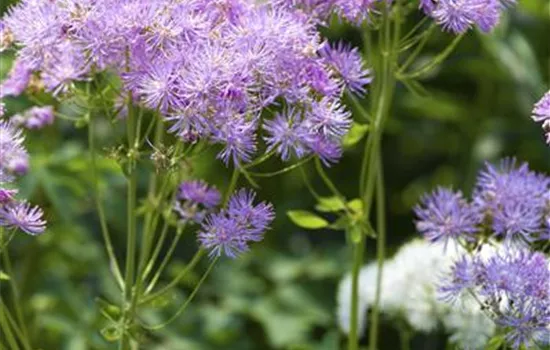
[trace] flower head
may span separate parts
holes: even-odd
[[[543,226],[545,213],[550,193],[550,178],[529,170],[528,165],[524,163],[517,167],[515,159],[504,159],[498,167],[489,164],[481,171],[479,175],[473,200],[475,204],[487,217],[491,218],[492,225],[495,235],[504,237],[508,240],[530,242],[539,238],[539,234]]]
[[[503,7],[499,0],[443,0],[439,1],[423,0],[421,3],[421,8],[446,30],[457,34],[464,33],[476,24],[482,31],[487,32],[491,30],[498,24]]]
[[[11,96],[17,96],[21,94],[27,87],[32,76],[32,72],[26,63],[20,59],[17,59],[14,63],[8,75],[7,79],[3,81],[0,85],[0,97]]]
[[[415,208],[415,212],[418,219],[416,223],[417,230],[425,236],[425,238],[433,242],[441,240],[446,242],[451,239],[456,240],[462,238],[469,241],[473,240],[475,234],[478,230],[477,226],[480,222],[481,217],[478,211],[467,202],[463,197],[461,192],[453,192],[447,189],[439,188],[431,194],[423,197],[420,205]]]
[[[264,138],[268,146],[268,151],[275,150],[280,155],[281,159],[285,161],[289,160],[292,154],[296,155],[299,159],[307,153],[303,138],[305,132],[300,114],[294,109],[290,109],[278,114],[277,114],[273,120],[267,120],[264,122],[263,127],[267,134]]]
[[[202,247],[209,250],[211,256],[219,256],[223,254],[231,258],[235,258],[249,249],[249,242],[262,241],[264,232],[267,230],[274,217],[273,208],[270,204],[263,202],[255,205],[253,202],[256,195],[252,191],[240,190],[230,198],[227,209],[209,215],[202,224],[202,228],[198,235],[198,239]]]
[[[12,123],[5,121],[0,121],[0,182],[8,182],[12,181],[14,175],[23,175],[28,169],[29,159],[27,151],[23,146],[24,137],[23,136],[21,130],[17,129]]]
[[[43,233],[46,227],[46,221],[43,220],[43,211],[38,207],[34,207],[26,202],[16,202],[1,206],[0,207],[0,226],[4,226],[13,229],[19,229],[31,235],[37,235]]]
[[[546,142],[550,145],[550,91],[548,91],[534,106],[532,113],[532,119],[537,122],[542,122],[542,126],[546,134]]]
[[[24,126],[29,129],[39,129],[49,125],[53,124],[54,120],[54,111],[52,106],[37,107],[35,106],[26,111],[22,114],[15,115],[10,119],[14,124]]]
[[[221,197],[219,191],[215,188],[210,186],[205,182],[201,180],[194,180],[183,182],[179,187],[177,197],[179,200],[183,200],[202,205],[207,208],[212,208],[216,206],[220,203]]]
[[[321,49],[320,54],[325,60],[328,65],[333,69],[342,86],[346,88],[351,92],[360,95],[364,95],[366,91],[365,86],[371,83],[372,81],[371,71],[366,68],[363,60],[357,48],[353,48],[341,42],[334,45],[327,44]]]

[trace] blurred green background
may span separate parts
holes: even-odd
[[[514,156],[531,164],[534,169],[550,173],[550,152],[544,141],[543,130],[529,118],[532,106],[550,87],[550,2],[543,0],[522,0],[517,8],[511,11],[496,31],[487,36],[471,31],[446,63],[421,81],[427,94],[414,94],[399,84],[383,143],[383,162],[387,186],[388,244],[390,253],[415,235],[411,210],[421,194],[440,184],[470,192],[477,170],[486,160],[493,161],[505,156]],[[259,182],[261,198],[273,202],[277,211],[277,220],[263,242],[255,245],[250,253],[235,261],[222,260],[186,313],[168,327],[148,336],[143,349],[301,349],[338,349],[344,341],[335,321],[335,299],[337,283],[350,267],[350,253],[345,246],[345,233],[336,231],[308,231],[295,227],[284,214],[290,209],[313,209],[314,203],[298,171]],[[22,182],[23,195],[46,208],[49,230],[38,239],[20,234],[11,242],[10,249],[35,346],[45,349],[107,349],[117,347],[105,339],[109,337],[108,321],[99,312],[102,303],[97,299],[116,300],[118,294],[109,273],[90,190],[91,183],[86,152],[86,130],[76,128],[69,122],[58,120],[53,127],[28,132],[28,144],[32,159],[32,171]],[[101,163],[110,225],[119,257],[124,254],[125,216],[125,186],[113,161],[106,159]],[[346,196],[355,198],[362,146],[358,145],[346,151],[343,159],[329,170],[331,177]],[[175,305],[180,305],[199,276],[190,276],[166,302],[145,312],[144,317],[154,324],[172,315]],[[211,153],[192,164],[195,174],[223,188],[228,182],[229,172]],[[197,248],[194,233],[189,230],[179,246],[177,256],[167,275],[176,274]],[[352,27],[336,23],[324,32],[330,40],[342,39],[360,46],[360,35]],[[445,343],[445,334],[414,335],[412,349],[442,349]],[[397,332],[390,321],[383,320],[380,349],[395,349],[398,345]],[[420,62],[439,52],[453,37],[440,33],[432,37]],[[10,115],[23,110],[32,104],[26,97],[5,100]],[[112,128],[106,121],[97,126],[102,147],[111,146]],[[0,76],[5,77],[13,58],[5,53],[0,59]],[[324,187],[312,170],[307,168],[315,187],[321,191]],[[370,240],[367,247],[367,261],[375,256],[374,241]],[[274,160],[267,168],[277,170],[282,165]],[[1,10],[5,11],[11,1],[2,1]]]

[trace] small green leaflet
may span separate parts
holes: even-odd
[[[329,222],[322,218],[308,211],[302,210],[295,210],[286,212],[288,216],[297,226],[308,229],[319,229],[327,227],[329,224]]]

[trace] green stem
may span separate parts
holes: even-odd
[[[1,328],[9,346],[11,350],[16,350],[20,349],[10,327],[6,314],[8,311],[4,304],[2,302],[0,310],[0,328]]]
[[[454,38],[454,39],[442,52],[435,57],[432,61],[421,68],[414,72],[405,74],[397,74],[399,79],[409,79],[416,78],[425,74],[429,72],[434,68],[440,64],[453,52],[455,48],[465,35],[461,34]]]
[[[395,86],[393,71],[399,38],[399,21],[397,17],[392,46],[390,11],[389,7],[385,5],[383,13],[383,25],[380,33],[381,71],[380,77],[373,93],[373,101],[375,101],[375,118],[371,126],[371,131],[365,144],[365,149],[362,163],[359,187],[363,204],[364,214],[368,223],[374,192],[377,172],[378,154],[382,135],[383,127],[388,116]],[[354,244],[353,251],[352,280],[352,287],[350,311],[350,330],[348,344],[348,350],[357,350],[359,346],[358,330],[359,280],[359,273],[363,261],[366,242],[366,237],[362,234],[359,241]],[[398,17],[398,6],[393,7]]]
[[[141,276],[144,282],[145,281],[149,275],[151,273],[155,263],[159,255],[167,235],[168,234],[169,222],[166,220],[163,225],[160,236],[153,252],[145,269],[145,270]],[[148,289],[150,288],[146,288],[146,290]]]
[[[128,103],[127,131],[128,147],[127,192],[127,248],[123,299],[125,304],[122,320],[123,324],[123,332],[120,343],[120,350],[125,350],[129,348],[130,342],[127,332],[128,323],[133,321],[134,315],[131,309],[132,295],[132,291],[134,282],[136,250],[136,228],[137,224],[136,205],[137,181],[137,173],[135,168],[136,146],[136,132],[131,93],[129,94]]]
[[[227,205],[228,202],[237,184],[239,176],[240,176],[240,170],[236,167],[233,171],[228,188],[226,191],[224,198],[222,207],[226,205]]]
[[[405,72],[407,68],[411,65],[421,52],[424,47],[428,41],[435,28],[435,25],[431,25],[423,34],[423,36],[421,40],[418,44],[413,52],[409,55],[407,59],[403,64],[398,70],[396,74],[400,75],[401,74]]]
[[[163,271],[170,260],[183,233],[183,228],[179,228],[175,238],[173,239],[168,251],[164,257],[163,260],[154,275],[146,289],[145,294],[149,293],[155,286],[159,279]]]
[[[13,305],[15,310],[15,316],[19,325],[19,327],[23,336],[21,339],[25,349],[30,349],[32,348],[29,342],[30,340],[29,334],[26,326],[20,302],[20,297],[18,289],[16,285],[15,276],[7,248],[2,254],[4,266],[9,277],[9,284],[11,289]]]
[[[15,320],[10,314],[8,309],[7,308],[7,304],[6,306],[0,298],[0,307],[5,311],[5,315],[7,319],[8,323],[12,327],[15,332],[15,334],[20,340],[25,350],[32,350],[32,348],[29,343],[30,340],[25,337],[22,332],[20,328],[17,324]]]
[[[147,262],[151,251],[151,247],[155,231],[157,227],[160,215],[158,212],[159,203],[155,203],[157,206],[154,206],[153,210],[148,210],[143,228],[140,257],[138,268],[138,276],[136,280],[135,292],[132,299],[131,312],[135,312],[142,287],[144,272],[147,266]],[[156,193],[157,189],[157,184],[158,178],[156,170],[152,175],[149,182],[149,188],[147,198],[150,200],[156,197],[159,201],[163,199],[168,183],[169,175],[166,175],[164,183],[159,191],[158,198]],[[164,125],[159,115],[156,115],[158,119],[156,123],[155,137],[153,147],[155,148],[159,146],[162,141],[164,133]],[[138,141],[139,137],[135,140]]]
[[[183,278],[187,274],[192,270],[193,270],[196,265],[205,254],[207,252],[203,249],[200,249],[194,256],[184,270],[169,283],[161,289],[154,293],[150,295],[143,298],[139,303],[140,304],[147,303],[163,295],[178,284]]]
[[[378,152],[378,159],[376,193],[377,219],[377,273],[375,298],[372,310],[369,339],[370,341],[369,346],[370,350],[376,350],[377,348],[379,317],[379,306],[381,294],[381,290],[383,275],[383,268],[385,257],[385,237],[386,233],[385,212],[385,195],[383,170],[381,162],[381,152]]]
[[[90,117],[88,128],[88,136],[89,150],[91,161],[91,171],[96,209],[99,217],[101,230],[106,249],[110,264],[112,270],[117,283],[122,289],[123,285],[123,280],[121,272],[113,247],[102,202],[102,196],[99,188],[99,184],[97,164],[97,156],[95,144],[95,129],[94,122],[91,118],[91,114],[87,116]]]
[[[208,268],[203,275],[185,302],[179,310],[169,319],[161,324],[154,326],[146,326],[147,329],[152,330],[156,330],[160,329],[164,327],[175,320],[187,307],[193,299],[197,293],[201,286],[215,266],[219,258],[220,257],[215,257],[212,261]]]

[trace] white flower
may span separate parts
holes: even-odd
[[[386,261],[383,268],[379,310],[387,316],[394,318],[403,317],[412,328],[421,332],[429,332],[435,330],[442,323],[451,335],[451,341],[463,347],[470,349],[482,348],[496,328],[491,320],[485,315],[475,300],[464,300],[456,305],[450,305],[439,299],[437,288],[439,282],[459,255],[464,252],[463,248],[452,242],[448,242],[446,246],[417,239],[402,246],[393,258]],[[366,314],[368,307],[374,303],[376,292],[377,266],[374,262],[363,267],[360,273],[359,288],[359,329],[364,330],[366,325]],[[344,332],[348,332],[350,327],[351,287],[351,278],[348,274],[341,282],[338,293],[338,317],[340,326]]]

